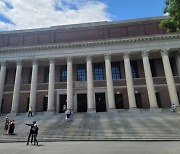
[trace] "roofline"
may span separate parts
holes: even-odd
[[[91,28],[103,26],[107,26],[120,24],[125,25],[130,25],[136,23],[142,23],[146,22],[146,23],[155,21],[159,21],[163,19],[169,18],[169,16],[161,16],[157,17],[153,17],[143,18],[132,19],[117,21],[106,21],[94,22],[86,23],[74,24],[64,25],[54,26],[42,28],[29,29],[19,30],[6,31],[0,32],[0,36],[2,34],[15,34],[20,33],[37,32],[49,31],[60,30],[64,30],[82,28]]]

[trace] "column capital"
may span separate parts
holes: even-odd
[[[18,59],[19,60],[16,60],[17,65],[22,65],[22,60]]]
[[[1,62],[1,66],[6,67],[7,63],[6,61],[1,61],[0,64]]]
[[[163,48],[165,49],[160,49],[161,56],[168,56],[169,50],[168,48]]]
[[[106,60],[110,60],[111,58],[111,54],[109,52],[108,54],[104,54],[105,61]]]
[[[55,58],[53,57],[51,58],[49,58],[49,63],[51,64],[55,63]]]
[[[92,60],[92,55],[86,55],[85,58],[86,56],[86,61],[88,61]]]
[[[125,59],[129,59],[130,52],[128,50],[127,52],[123,52],[123,58]]]
[[[72,62],[73,58],[72,56],[68,56],[67,58],[66,56],[67,63]]]
[[[36,64],[37,66],[38,62],[38,58],[32,58],[34,59],[30,59],[32,60],[32,64]]]
[[[150,51],[148,50],[143,50],[145,51],[141,51],[142,57],[144,58],[145,57],[149,57],[149,55]]]

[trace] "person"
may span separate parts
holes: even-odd
[[[70,116],[70,110],[68,108],[65,113],[66,113],[66,120],[68,120]]]
[[[30,107],[28,111],[28,117],[31,115],[32,118],[32,107]]]
[[[67,111],[66,110],[66,105],[64,103],[63,108],[63,112]]]
[[[9,135],[13,135],[14,133],[15,125],[15,121],[13,120],[12,119],[9,123]]]
[[[35,124],[33,130],[35,131],[33,131],[34,145],[38,145],[37,137],[38,133],[38,129],[39,129],[37,125],[38,124]]]
[[[9,131],[9,119],[10,118],[6,117],[4,129],[5,130],[5,134],[8,135]]]
[[[36,121],[33,121],[33,124],[27,124],[27,123],[25,124],[31,127],[30,130],[28,137],[27,146],[29,143],[30,137],[31,139],[31,145],[33,141],[34,127],[35,123],[36,125]]]
[[[174,113],[176,109],[176,105],[174,104],[172,104],[172,110]]]

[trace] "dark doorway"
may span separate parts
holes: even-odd
[[[3,113],[3,106],[4,100],[2,99],[1,109],[1,113]]]
[[[63,112],[63,107],[65,104],[67,108],[67,95],[65,94],[60,94],[59,97],[59,113],[63,113],[64,111]]]
[[[77,112],[87,112],[87,94],[77,94]]]
[[[31,99],[27,98],[27,102],[26,111],[27,113],[29,109],[29,100]]]
[[[160,95],[160,93],[158,92],[154,93],[156,94],[157,104],[159,108],[162,108],[161,100]]]
[[[116,109],[123,109],[124,108],[123,99],[123,95],[121,94],[115,94],[115,101]]]
[[[48,97],[44,97],[43,102],[43,111],[47,111],[48,99]]]
[[[142,104],[141,95],[140,93],[136,93],[135,95],[136,103],[137,108],[142,108]]]
[[[96,106],[96,112],[106,112],[106,106],[105,93],[97,93],[95,94]]]

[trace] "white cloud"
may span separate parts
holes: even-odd
[[[101,2],[97,0],[0,0],[0,14],[8,19],[13,23],[6,23],[2,21],[0,23],[0,30],[24,29],[46,27],[58,25],[73,24],[90,22],[110,20],[110,16],[108,12],[106,12],[107,6],[106,4]]]

